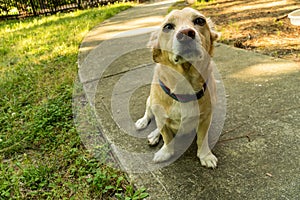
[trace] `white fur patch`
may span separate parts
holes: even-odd
[[[149,122],[148,118],[146,115],[142,118],[141,118],[138,120],[137,121],[135,124],[135,126],[137,130],[141,130],[147,127],[147,126]]]
[[[203,166],[210,168],[216,168],[217,166],[218,159],[217,159],[215,155],[213,155],[210,151],[210,153],[204,156],[204,157],[200,155],[196,155],[199,157],[202,167]]]
[[[157,129],[156,129],[150,133],[147,138],[148,138],[149,145],[153,145],[152,146],[157,144],[159,143],[160,135],[160,131]]]
[[[168,160],[174,153],[174,152],[170,146],[164,144],[161,149],[157,152],[155,154],[153,160],[155,163],[162,162]]]

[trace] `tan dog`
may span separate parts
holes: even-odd
[[[145,116],[135,123],[137,129],[142,129],[146,127],[154,114],[157,125],[157,129],[148,135],[149,145],[154,145],[158,143],[161,133],[164,143],[163,147],[154,155],[153,162],[162,162],[168,160],[174,153],[174,144],[173,139],[175,134],[188,133],[196,130],[197,134],[197,142],[198,150],[197,154],[203,166],[214,168],[217,166],[217,159],[212,153],[208,145],[207,134],[212,118],[212,110],[215,99],[215,81],[212,72],[212,64],[211,57],[213,49],[213,42],[219,37],[218,33],[214,31],[211,21],[195,10],[190,8],[186,8],[182,10],[175,10],[167,15],[160,29],[152,35],[150,42],[152,47],[153,59],[157,64],[155,70],[150,95],[147,100]]]

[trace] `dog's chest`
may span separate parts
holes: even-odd
[[[174,100],[167,114],[168,118],[167,123],[168,121],[168,126],[173,129],[178,130],[179,128],[186,133],[190,132],[195,129],[198,124],[197,120],[199,120],[200,114],[199,106],[197,101],[194,101],[186,103],[181,103]]]

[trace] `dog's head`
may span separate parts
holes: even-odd
[[[153,59],[156,62],[164,64],[174,64],[176,65],[194,61],[201,60],[205,54],[211,55],[213,50],[213,42],[219,37],[219,33],[214,30],[211,20],[207,18],[203,15],[197,11],[191,8],[185,8],[182,10],[175,10],[171,12],[167,15],[158,31],[152,34],[149,44],[152,47]]]

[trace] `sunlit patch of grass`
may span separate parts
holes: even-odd
[[[72,101],[73,83],[77,76],[77,63],[78,48],[82,39],[92,27],[121,11],[130,8],[131,3],[111,5],[94,9],[77,11],[70,13],[62,13],[51,16],[5,21],[0,22],[0,125],[0,157],[1,161],[0,168],[0,199],[108,199],[108,197],[115,197],[119,199],[141,199],[149,195],[143,189],[135,190],[124,174],[108,167],[92,157],[82,144],[79,136],[73,124]]]

